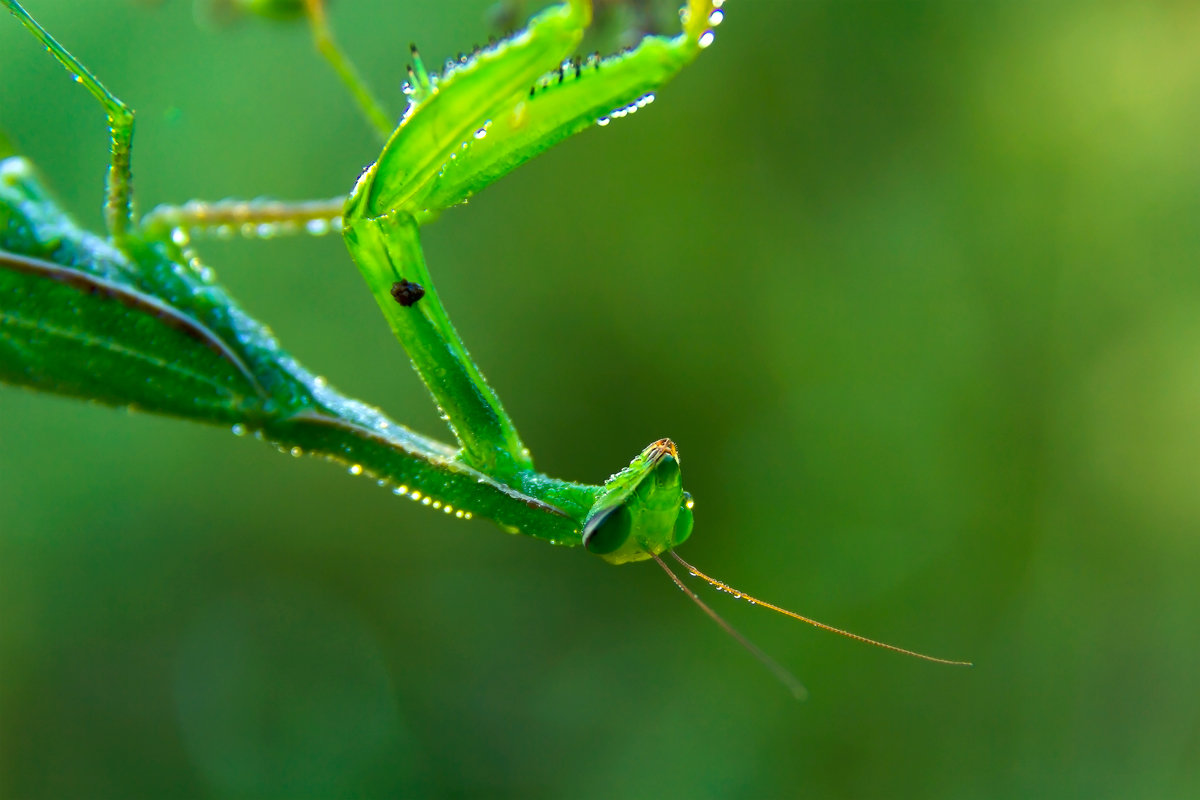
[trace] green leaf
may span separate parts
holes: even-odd
[[[240,358],[207,327],[150,296],[83,271],[4,252],[0,256],[0,380],[34,388],[119,405],[131,405],[161,413],[231,422],[244,418],[246,407],[257,404],[264,393]]]
[[[216,308],[226,306],[216,318],[229,318],[236,310],[224,292],[202,292],[201,282],[174,263],[161,270],[170,281],[153,274],[163,259],[142,259],[139,266],[101,239],[79,229],[47,196],[28,161],[16,157],[0,161],[0,381],[87,399],[220,423],[241,420],[258,412],[268,394],[237,341],[208,322]]]

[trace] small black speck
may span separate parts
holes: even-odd
[[[403,279],[391,285],[391,294],[397,303],[405,307],[409,307],[413,305],[425,295],[425,291],[423,287],[416,283]]]

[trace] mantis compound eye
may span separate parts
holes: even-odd
[[[685,492],[678,513],[672,533],[671,544],[672,548],[679,546],[689,538],[692,532],[694,520],[692,509],[694,502],[689,494]]]
[[[633,521],[632,513],[624,502],[596,514],[586,523],[583,533],[583,544],[589,552],[599,555],[606,555],[619,549],[626,541],[631,533]]]

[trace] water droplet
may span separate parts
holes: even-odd
[[[190,240],[187,231],[181,228],[176,228],[171,231],[171,239],[173,243],[181,247],[186,246]]]
[[[266,223],[262,223],[257,226],[256,230],[256,234],[259,238],[266,239],[273,238],[277,232],[277,228],[274,224]]]
[[[301,457],[303,454],[303,449],[297,446],[295,446],[290,449],[290,455],[293,457]]]
[[[358,464],[352,464],[348,470],[349,474],[356,476],[361,475],[363,471],[363,467]]]
[[[305,230],[310,234],[315,236],[326,235],[329,231],[329,221],[324,219],[311,219],[305,223]]]
[[[245,435],[246,429],[244,425],[240,423],[232,425],[232,431],[233,435],[240,437]]]
[[[707,48],[712,44],[715,38],[715,34],[710,30],[703,33],[699,38],[697,43],[700,48]]]
[[[474,137],[477,140],[483,139],[487,135],[487,131],[486,127],[484,127],[479,129],[475,132]]]
[[[422,504],[427,506],[431,504],[432,500],[429,496],[427,496],[422,499]]]
[[[407,494],[408,490],[408,486],[402,485],[393,489],[393,494],[399,496]]]
[[[610,118],[606,116],[602,116],[596,120],[596,124],[601,127],[607,126],[611,122]]]
[[[326,388],[328,384],[327,379],[323,376],[316,376],[313,381],[314,385],[318,388]]]
[[[714,27],[720,25],[724,17],[724,12],[718,8],[715,8],[708,17],[708,23]]]

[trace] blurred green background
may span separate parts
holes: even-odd
[[[1193,798],[1200,795],[1200,55],[1200,4],[1181,2],[731,0],[715,47],[662,93],[651,110],[565,143],[426,229],[426,254],[452,316],[547,473],[596,483],[658,436],[677,440],[698,520],[684,556],[735,585],[839,626],[937,654],[976,660],[974,670],[939,667],[861,646],[707,593],[733,622],[802,678],[812,697],[798,704],[650,565],[613,568],[585,554],[433,514],[321,462],[290,459],[219,430],[0,387],[0,798],[569,797]],[[139,113],[134,162],[140,205],[229,196],[323,197],[345,191],[379,148],[298,25],[197,26],[189,2],[27,0],[31,10]],[[311,368],[425,433],[446,435],[338,239],[211,243],[203,251],[235,295]],[[37,163],[68,209],[98,227],[107,143],[100,111],[8,16],[0,20],[0,127]],[[330,12],[341,39],[395,111],[410,39],[435,62],[487,37],[487,1],[342,0]]]

